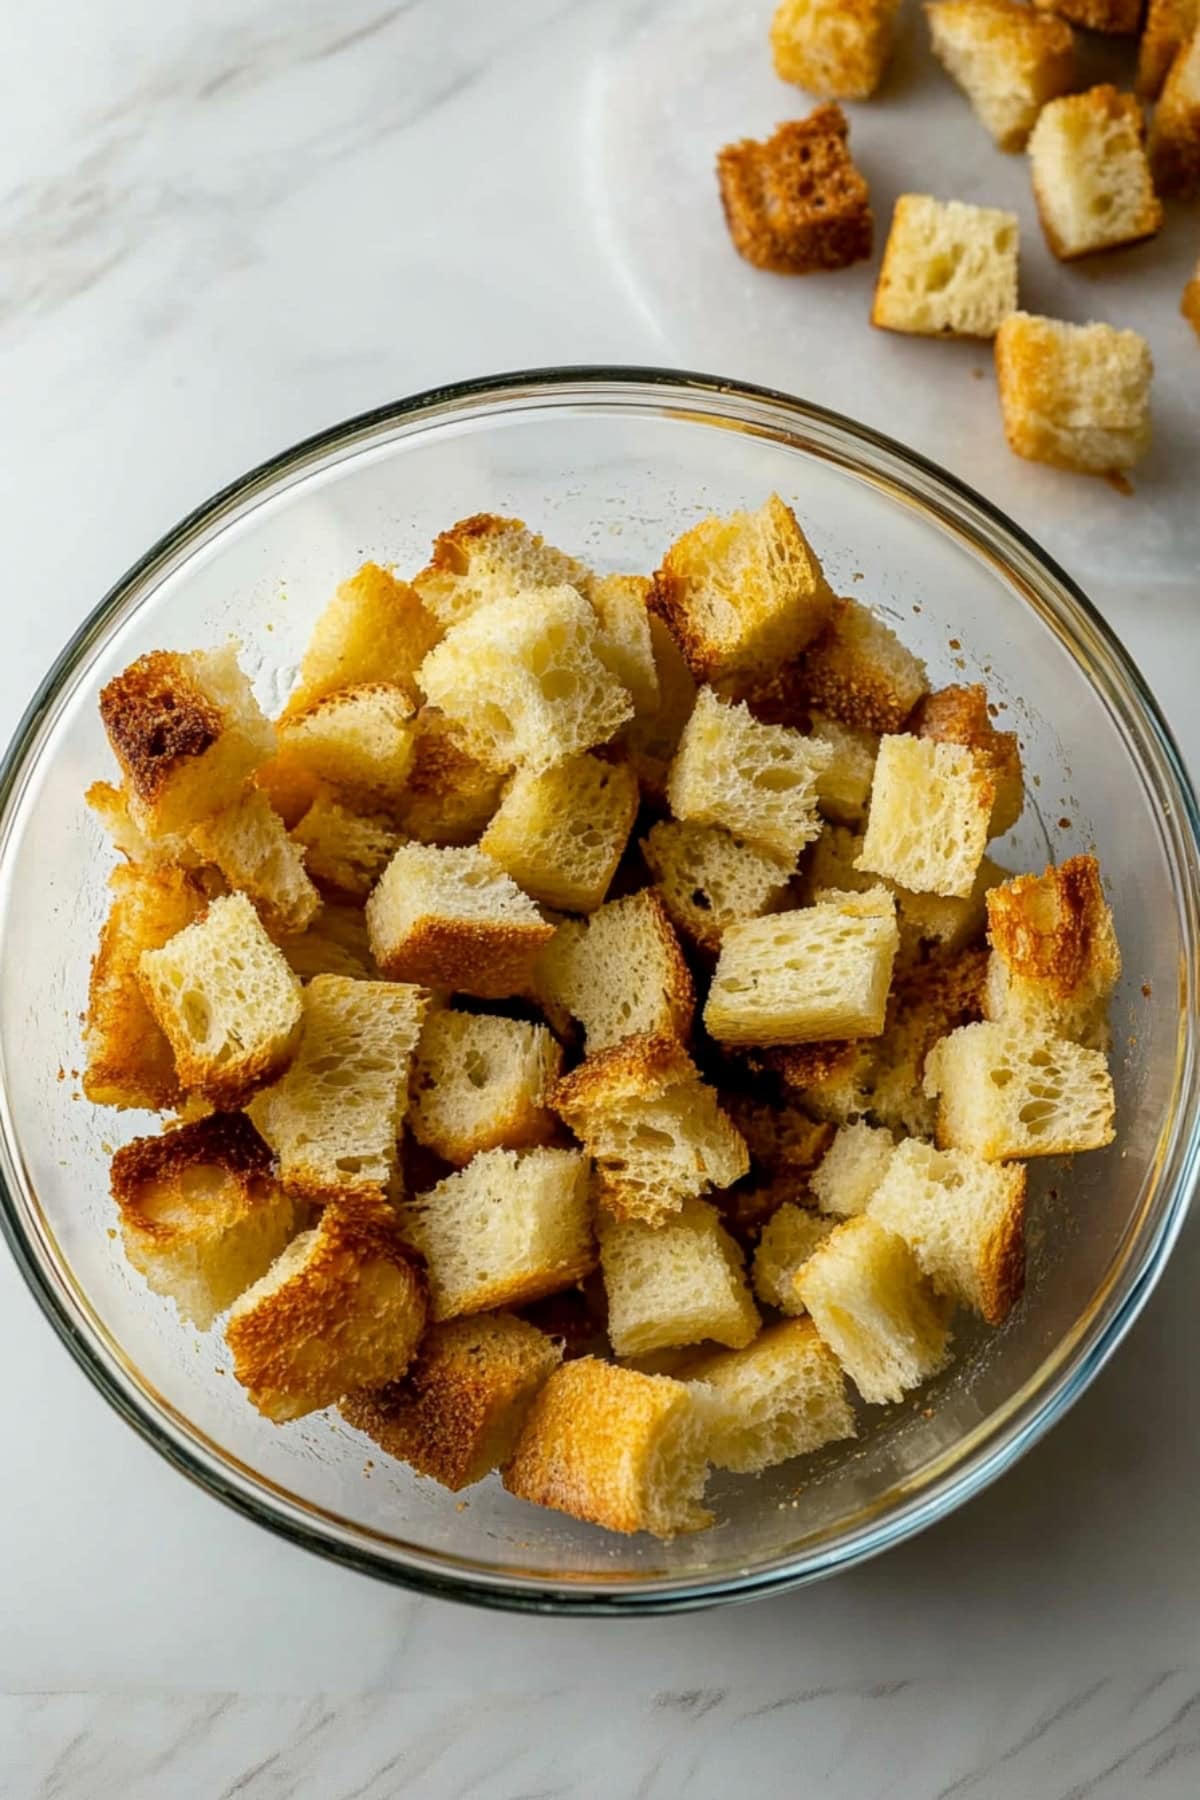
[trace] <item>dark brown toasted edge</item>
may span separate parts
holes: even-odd
[[[437,535],[432,545],[429,563],[413,579],[412,586],[419,592],[420,583],[433,575],[465,576],[469,570],[469,558],[462,545],[481,542],[511,530],[527,530],[524,521],[513,517],[483,513],[468,516]],[[538,536],[536,542],[540,546],[543,540]]]
[[[877,674],[867,665],[847,669],[838,667],[839,658],[852,654],[842,631],[842,622],[858,604],[843,596],[835,598],[830,620],[802,654],[799,677],[810,705],[850,727],[883,735],[902,732],[912,709],[912,702],[900,700],[884,671]]]
[[[676,1037],[659,1033],[634,1034],[586,1058],[570,1074],[560,1077],[551,1089],[548,1104],[570,1124],[572,1118],[581,1119],[603,1101],[615,1084],[627,1084],[633,1091],[656,1095],[669,1086],[700,1079],[699,1071],[684,1045]]]
[[[239,1112],[216,1112],[158,1135],[138,1138],[115,1150],[110,1166],[110,1192],[120,1207],[136,1206],[139,1192],[147,1182],[174,1179],[189,1169],[206,1164],[217,1164],[242,1183],[273,1176],[276,1158],[246,1115]]]
[[[1083,852],[1058,865],[1049,864],[1041,876],[1024,874],[989,890],[985,898],[990,944],[1003,963],[1016,975],[1043,984],[1059,999],[1068,999],[1086,975],[1097,951],[1106,956],[1113,976],[1119,968],[1119,958],[1096,857]],[[1025,921],[1025,895],[1045,882],[1054,883],[1057,917],[1049,931],[1037,931]]]
[[[979,1270],[981,1295],[980,1310],[986,1323],[994,1327],[1002,1324],[1023,1293],[1026,1268],[1026,1250],[1025,1231],[1027,1188],[1027,1172],[1024,1163],[1015,1162],[1004,1165],[1009,1172],[1017,1172],[1012,1202],[983,1246]]]
[[[107,683],[100,693],[99,710],[111,746],[129,786],[139,799],[151,806],[161,794],[179,763],[201,757],[220,737],[224,722],[218,707],[196,686],[180,654],[155,650],[139,658]]]
[[[530,991],[533,981],[533,962],[555,933],[555,926],[545,922],[511,922],[426,917],[415,922],[402,940],[390,946],[372,945],[377,964],[386,978],[487,999],[511,998]]]

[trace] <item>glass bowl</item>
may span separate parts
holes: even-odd
[[[508,376],[431,392],[345,423],[291,450],[218,495],[158,544],[105,598],[52,669],[10,748],[0,787],[0,1167],[5,1231],[27,1280],[64,1343],[119,1412],[179,1469],[261,1524],[344,1563],[415,1588],[488,1604],[550,1611],[612,1613],[685,1608],[795,1586],[881,1551],[956,1507],[1026,1450],[1085,1388],[1142,1307],[1178,1232],[1197,1169],[1196,975],[1198,864],[1196,804],[1168,732],[1137,671],[1078,589],[1021,531],[954,479],[873,432],[779,394],[700,377],[648,370],[566,370]],[[264,706],[277,710],[314,617],[338,581],[366,557],[419,568],[435,531],[476,510],[516,514],[604,569],[648,571],[677,533],[703,513],[759,504],[774,489],[795,506],[837,589],[873,604],[927,660],[934,683],[981,678],[1023,744],[1031,804],[998,859],[1022,870],[1095,846],[1109,881],[1126,969],[1114,1006],[1119,1139],[1107,1153],[1033,1167],[1028,1293],[1001,1331],[961,1330],[956,1365],[903,1406],[865,1412],[857,1443],[757,1477],[714,1481],[715,1528],[670,1542],[615,1538],[506,1496],[496,1479],[457,1498],[390,1462],[331,1413],[277,1429],[251,1410],[230,1375],[219,1332],[198,1337],[129,1270],[118,1249],[106,1186],[107,1149],[154,1122],[94,1109],[78,1098],[79,1021],[112,855],[82,799],[86,785],[111,767],[95,706],[99,686],[140,652],[240,640]]]

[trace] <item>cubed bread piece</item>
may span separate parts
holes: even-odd
[[[1033,190],[1046,241],[1056,256],[1063,261],[1137,242],[1157,232],[1162,223],[1162,208],[1155,194],[1144,144],[1144,126],[1140,101],[1106,84],[1080,94],[1067,95],[1050,102],[1042,111],[1028,141]]]
[[[775,70],[781,79],[797,84],[818,96],[833,98],[866,99],[878,88],[890,54],[899,0],[780,0],[771,25],[770,41]]]
[[[404,839],[388,813],[358,811],[342,803],[330,790],[320,790],[291,834],[303,852],[306,870],[313,881],[328,892],[350,899],[364,900]]]
[[[363,981],[336,975],[318,975],[303,990],[303,1025],[295,1056],[281,1079],[253,1099],[248,1108],[255,1125],[279,1158],[282,1183],[290,1191],[315,1200],[361,1194],[383,1196],[397,1169],[397,1139],[406,1108],[409,1069],[426,1010],[427,997],[422,989],[391,981]]]
[[[1192,326],[1198,337],[1200,337],[1200,260],[1198,260],[1195,274],[1185,286],[1182,297],[1180,310],[1182,315]]]
[[[327,1204],[314,1227],[295,1238],[267,1272],[232,1305],[225,1332],[236,1376],[259,1411],[279,1424],[327,1407],[349,1392],[399,1380],[408,1367],[424,1332],[427,1314],[425,1283],[401,1239],[392,1209],[359,1201]]]
[[[304,984],[321,974],[345,976],[360,980],[370,979],[375,972],[370,950],[364,913],[360,907],[326,902],[308,928],[299,934],[271,933],[295,972]]]
[[[587,593],[602,628],[596,646],[597,654],[630,694],[637,718],[655,715],[661,701],[649,607],[653,583],[650,577],[612,574],[594,579]]]
[[[820,1243],[835,1227],[836,1221],[821,1216],[789,1200],[779,1206],[763,1225],[753,1261],[753,1288],[758,1299],[790,1316],[797,1316],[805,1310],[796,1285],[798,1273]]]
[[[561,1068],[561,1050],[547,1027],[507,1018],[438,1009],[426,1019],[410,1079],[409,1127],[416,1139],[449,1163],[462,1166],[479,1152],[501,1147],[513,1149],[545,1144],[554,1136],[558,1123],[549,1108],[549,1096]]]
[[[1032,0],[1037,11],[1054,13],[1086,29],[1112,35],[1131,35],[1137,32],[1141,19],[1143,0]]]
[[[904,646],[894,632],[865,607],[847,598],[837,599],[828,625],[807,651],[804,660],[804,679],[811,706],[854,728],[879,733],[900,731],[919,698],[928,689],[924,664]]]
[[[379,969],[389,978],[491,999],[528,991],[537,955],[554,935],[554,927],[543,920],[535,905],[492,860],[475,847],[448,848],[409,844],[399,848],[368,899],[366,912],[372,952]]]
[[[1015,152],[1022,150],[1044,104],[1074,87],[1076,76],[1074,35],[1065,20],[1051,14],[1040,14],[1018,0],[936,0],[925,7],[934,53],[963,92],[1001,150]]]
[[[180,1084],[219,1105],[234,1106],[286,1064],[294,1049],[301,1024],[301,985],[280,950],[272,943],[250,901],[240,893],[213,900],[205,916],[181,930],[160,948],[143,950],[139,964],[139,978],[152,1014],[173,1048]]]
[[[281,756],[308,769],[317,781],[331,785],[351,803],[368,810],[394,808],[403,793],[414,752],[413,704],[403,687],[376,682],[339,690],[316,701],[303,710],[290,711],[277,727]]]
[[[981,684],[949,686],[924,696],[915,709],[908,727],[915,737],[968,746],[993,779],[996,795],[988,835],[993,838],[1004,834],[1018,821],[1024,806],[1023,774],[1017,733],[996,731],[991,715],[986,690]]]
[[[133,821],[148,837],[186,831],[201,820],[235,802],[248,775],[274,753],[275,736],[237,662],[233,644],[219,650],[184,653],[157,651],[144,655],[107,683],[100,695],[101,718],[124,779]]]
[[[353,577],[342,583],[318,619],[303,656],[297,687],[290,697],[285,718],[301,713],[329,694],[367,684],[384,683],[398,686],[413,700],[419,698],[415,672],[441,635],[441,626],[423,604],[415,589],[378,564],[366,561]]]
[[[857,866],[864,872],[883,876],[911,890],[964,898],[972,893],[987,840],[996,797],[996,783],[969,747],[902,734],[883,736],[876,765],[866,831]]]
[[[1138,48],[1136,91],[1144,100],[1157,99],[1176,54],[1188,41],[1200,23],[1200,0],[1148,0],[1145,21]]]
[[[993,948],[983,1007],[989,1019],[1082,1042],[1093,1049],[1107,1047],[1107,1001],[1120,977],[1121,963],[1112,914],[1103,893],[1098,863],[1092,855],[1078,855],[1038,876],[1023,875],[991,890],[987,897],[989,937]]]
[[[126,1256],[155,1292],[173,1300],[181,1317],[204,1331],[243,1291],[262,1276],[290,1240],[298,1224],[295,1204],[274,1181],[272,1154],[244,1115],[217,1113],[157,1136],[135,1139],[115,1152],[109,1172]]]
[[[788,1187],[793,1197],[807,1198],[811,1174],[825,1156],[835,1132],[831,1125],[808,1116],[801,1107],[788,1100],[749,1094],[731,1090],[720,1094],[723,1107],[746,1142],[755,1173],[771,1182],[779,1181]]]
[[[691,1029],[695,1003],[694,984],[663,902],[655,890],[647,889],[603,905],[585,921],[564,921],[539,959],[534,985],[537,996],[550,1010],[563,1012],[583,1024],[589,1057],[635,1034],[669,1035],[685,1040]]]
[[[940,1039],[961,1026],[982,1019],[988,958],[984,947],[975,944],[960,952],[936,952],[925,961],[915,961],[896,978],[884,1032],[875,1043],[875,1065],[870,1077],[871,1113],[877,1124],[915,1136],[933,1136],[937,1110],[924,1091],[923,1080],[927,1056]]]
[[[587,1357],[563,1363],[540,1389],[503,1477],[504,1487],[515,1496],[619,1533],[646,1531],[661,1538],[706,1527],[713,1521],[700,1504],[708,1471],[701,1420],[687,1386],[668,1377],[647,1375]]]
[[[811,737],[830,746],[831,760],[815,781],[819,809],[826,819],[848,826],[858,826],[865,817],[872,784],[879,740],[877,733],[852,727],[831,716],[815,713],[811,717]]]
[[[345,1396],[338,1407],[347,1424],[367,1434],[382,1450],[454,1492],[474,1484],[509,1460],[536,1393],[563,1358],[561,1347],[534,1326],[508,1312],[449,1321],[433,1327],[424,1338],[416,1358],[403,1380]]]
[[[487,1150],[425,1194],[404,1203],[399,1210],[403,1235],[424,1256],[429,1280],[432,1318],[436,1321],[521,1304],[575,1285],[595,1268],[597,1259],[588,1201],[588,1165],[586,1157],[571,1149],[535,1148],[520,1153],[505,1149]]]
[[[898,938],[893,897],[880,887],[865,894],[844,894],[812,906],[732,926],[725,935],[704,1014],[705,1028],[720,1042],[730,1044],[796,1044],[876,1036],[882,1029]]]
[[[394,807],[395,819],[405,835],[423,843],[458,846],[476,841],[499,805],[506,772],[492,769],[472,754],[458,732],[438,709],[424,706],[415,721],[413,757],[405,788]]]
[[[1148,450],[1151,436],[1150,389],[1153,367],[1149,344],[1136,332],[1098,323],[1075,325],[1018,312],[1005,321],[995,341],[995,361],[1004,428],[1010,448],[1024,458],[1085,473],[1106,474],[1134,466]]]
[[[289,835],[263,790],[249,784],[232,806],[193,827],[189,840],[197,853],[218,868],[230,888],[244,892],[254,904],[269,931],[279,934],[303,932],[319,909],[322,901],[306,870],[300,847]]]
[[[588,594],[593,577],[585,565],[548,544],[518,519],[481,514],[459,521],[435,539],[430,563],[412,583],[424,603],[444,628],[452,627],[474,612],[496,601],[566,585]]]
[[[898,197],[874,296],[871,319],[875,326],[904,333],[992,338],[1002,321],[1017,305],[1018,255],[1018,219],[1014,213],[907,193]]]
[[[206,902],[185,870],[127,864],[114,868],[109,879],[112,898],[91,967],[83,1038],[86,1062],[82,1080],[83,1092],[93,1104],[158,1110],[176,1103],[183,1095],[170,1041],[158,1026],[138,979],[142,953],[161,948],[202,914]]]
[[[718,1103],[717,1093],[701,1081],[690,1057],[676,1038],[645,1035],[628,1038],[585,1061],[555,1086],[550,1102],[595,1161],[600,1202],[617,1218],[641,1220],[655,1226],[679,1212],[685,1200],[732,1185],[749,1171],[749,1157],[744,1141]]]
[[[698,681],[767,672],[798,653],[826,624],[834,599],[817,558],[791,510],[775,493],[755,512],[738,511],[724,517],[709,515],[673,543],[655,576],[649,604],[666,621]]]
[[[637,776],[625,765],[587,754],[573,757],[537,774],[526,767],[517,771],[480,842],[480,848],[500,865],[533,900],[562,911],[591,912],[601,905],[621,857],[639,807]]]
[[[718,826],[679,821],[659,821],[640,846],[672,922],[694,945],[713,954],[719,949],[723,933],[733,923],[776,911],[784,902],[791,864]]]
[[[906,1393],[939,1372],[948,1360],[947,1304],[933,1293],[906,1242],[867,1215],[845,1220],[817,1249],[800,1273],[799,1292],[821,1337],[869,1404],[899,1402]]]
[[[103,826],[116,850],[131,863],[150,869],[172,866],[179,869],[198,868],[203,860],[185,833],[168,833],[148,838],[135,822],[131,814],[129,791],[123,782],[119,787],[102,780],[91,784],[84,793],[85,802]]]
[[[849,1217],[863,1214],[889,1166],[896,1147],[890,1130],[859,1121],[839,1128],[824,1158],[811,1176],[811,1189],[823,1213]]]
[[[617,1356],[640,1355],[666,1347],[715,1342],[731,1347],[743,1347],[758,1333],[760,1321],[744,1272],[741,1250],[725,1230],[715,1206],[690,1198],[673,1217],[655,1227],[639,1219],[618,1220],[601,1215],[599,1229],[601,1265],[608,1303],[608,1333]]]
[[[653,714],[638,714],[621,734],[621,741],[645,798],[665,807],[669,769],[696,698],[697,687],[687,663],[666,623],[651,613],[649,623],[659,689],[658,708]]]
[[[1103,1147],[1114,1140],[1115,1096],[1104,1054],[1064,1039],[988,1021],[964,1026],[941,1040],[926,1057],[925,1092],[938,1100],[937,1139],[939,1147],[963,1149],[989,1160],[1070,1153]]]
[[[1155,185],[1161,195],[1177,198],[1194,198],[1200,191],[1200,26],[1196,27],[1190,38],[1176,53],[1169,70],[1152,121],[1149,144],[1149,159]]]
[[[629,693],[596,654],[601,625],[588,602],[571,586],[557,586],[494,601],[455,624],[422,665],[419,678],[427,698],[458,726],[474,756],[498,769],[525,763],[534,773],[609,739],[634,715]]]
[[[1025,1252],[1024,1230],[1026,1175],[1024,1166],[989,1162],[962,1150],[940,1149],[914,1138],[899,1144],[869,1205],[870,1217],[905,1240],[937,1292],[980,1313],[989,1324],[1001,1325],[1020,1295],[1024,1284]]]
[[[700,691],[671,768],[667,787],[671,808],[678,819],[720,826],[793,865],[802,847],[818,835],[817,782],[833,761],[830,744],[786,727],[761,724],[743,703],[726,705],[708,687]]]
[[[711,1356],[689,1365],[684,1373],[704,1417],[707,1456],[716,1467],[750,1474],[856,1435],[854,1415],[847,1398],[841,1366],[809,1319],[794,1319],[768,1326],[748,1347]]]
[[[867,184],[851,158],[848,146],[848,124],[840,106],[830,103],[818,107],[805,119],[782,123],[765,142],[748,139],[723,147],[716,158],[720,195],[730,236],[739,254],[756,267],[786,274],[803,274],[846,267],[871,255],[873,223]]]

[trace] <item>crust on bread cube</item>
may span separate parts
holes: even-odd
[[[654,581],[646,576],[611,574],[594,578],[587,593],[602,628],[596,646],[597,654],[630,694],[637,718],[649,718],[657,712],[661,697],[649,606]]]
[[[378,564],[368,561],[350,578],[340,585],[317,621],[302,658],[297,686],[287,705],[285,719],[304,711],[329,694],[367,684],[385,683],[400,687],[412,702],[420,696],[415,677],[421,662],[441,636],[441,626],[425,607],[415,589]]]
[[[1144,0],[1032,0],[1037,11],[1055,13],[1081,27],[1100,33],[1114,35],[1132,35],[1138,31]]]
[[[512,777],[500,805],[480,841],[480,848],[503,868],[533,900],[565,912],[592,912],[602,903],[626,845],[638,809],[639,797],[636,775],[625,765],[584,753],[539,773],[523,768]]]
[[[323,890],[342,899],[364,901],[404,839],[388,812],[362,812],[344,803],[329,789],[320,790],[290,835],[302,851],[308,876]]]
[[[984,996],[984,1013],[989,1019],[1069,1038],[1096,1049],[1108,1047],[1107,1002],[1120,977],[1121,961],[1111,910],[1106,902],[1095,857],[1081,854],[1039,875],[1023,875],[991,890],[987,898],[989,938],[993,947]]]
[[[588,1162],[578,1151],[537,1147],[523,1152],[498,1149],[480,1153],[465,1167],[399,1208],[403,1235],[426,1261],[433,1321],[523,1304],[572,1286],[594,1270],[597,1260],[588,1201]]]
[[[771,22],[770,41],[775,71],[782,80],[792,82],[821,97],[862,100],[870,96],[879,85],[891,51],[899,0],[781,0]]]
[[[1005,435],[1013,452],[1030,460],[1085,473],[1106,474],[1134,466],[1148,450],[1151,437],[1150,390],[1153,366],[1149,345],[1139,333],[1096,322],[1078,326],[1019,312],[1007,319],[995,338],[995,361]]]
[[[158,1136],[135,1139],[115,1152],[109,1172],[126,1256],[155,1292],[172,1299],[181,1317],[202,1330],[264,1274],[292,1237],[298,1222],[295,1203],[275,1182],[272,1154],[244,1115],[216,1113]]]
[[[866,830],[857,866],[861,871],[884,877],[912,891],[966,899],[972,892],[988,838],[996,797],[996,782],[970,747],[903,734],[883,736],[877,760]]]
[[[640,847],[672,922],[697,948],[716,953],[726,928],[737,922],[775,911],[784,903],[791,864],[718,826],[671,820],[656,823]]]
[[[1152,121],[1149,144],[1149,158],[1155,184],[1161,195],[1177,198],[1191,198],[1200,193],[1200,27],[1199,23],[1172,61]]]
[[[283,935],[305,931],[321,906],[321,897],[307,874],[300,846],[288,834],[265,792],[251,784],[246,787],[234,805],[193,827],[189,841],[196,852],[219,869],[230,888],[243,892],[253,902],[269,932]]]
[[[314,1227],[296,1236],[264,1276],[234,1302],[225,1330],[235,1375],[259,1411],[279,1424],[328,1407],[349,1392],[402,1378],[426,1329],[426,1285],[401,1239],[391,1207],[352,1201],[326,1205]]]
[[[899,1144],[869,1205],[870,1217],[905,1240],[937,1292],[979,1313],[991,1325],[1000,1325],[1020,1296],[1024,1284],[1025,1252],[1024,1232],[1026,1176],[1024,1165],[992,1163],[963,1150],[940,1149],[914,1138]]]
[[[626,1036],[651,1034],[685,1039],[691,1029],[695,1004],[694,984],[665,907],[656,890],[648,889],[602,905],[584,921],[564,921],[538,960],[533,991],[550,1014],[563,1013],[583,1024],[588,1057],[617,1044]]]
[[[715,1206],[689,1198],[672,1218],[656,1226],[638,1219],[618,1220],[601,1215],[599,1229],[601,1265],[608,1303],[608,1333],[617,1356],[639,1356],[662,1348],[712,1342],[736,1348],[751,1342],[761,1324],[745,1275],[741,1251],[723,1226]]]
[[[1105,84],[1081,94],[1066,95],[1050,102],[1042,111],[1028,141],[1034,195],[1047,245],[1061,261],[1139,242],[1161,229],[1163,210],[1154,190],[1144,143],[1144,125],[1140,101]]]
[[[992,721],[986,690],[981,684],[947,686],[924,696],[915,708],[908,728],[919,738],[968,746],[993,779],[996,795],[988,831],[991,839],[1005,834],[1019,820],[1024,804],[1023,774],[1017,733],[997,731]]]
[[[937,1141],[939,1147],[962,1149],[989,1160],[1065,1154],[1104,1147],[1115,1138],[1115,1096],[1104,1054],[1065,1039],[989,1021],[964,1026],[942,1039],[925,1059],[925,1093],[938,1100]]]
[[[818,835],[817,782],[833,761],[831,745],[787,727],[761,724],[744,703],[728,704],[720,701],[709,687],[700,691],[669,773],[668,794],[673,813],[681,820],[720,826],[793,865],[801,849]]]
[[[936,0],[924,8],[935,55],[966,95],[979,118],[1002,151],[1022,151],[1044,104],[1074,87],[1076,76],[1075,40],[1069,24],[1054,14],[1040,14],[1019,0]]]
[[[718,183],[728,231],[738,253],[757,268],[796,275],[844,268],[871,255],[873,224],[867,183],[853,161],[848,148],[849,127],[840,105],[826,102],[804,119],[782,123],[765,142],[747,139],[722,147],[717,158]]]
[[[457,846],[475,842],[498,807],[506,773],[491,768],[471,753],[461,735],[436,707],[423,706],[414,723],[413,756],[404,790],[392,810],[404,835],[423,843]]]
[[[873,1126],[863,1120],[839,1127],[825,1156],[811,1176],[812,1191],[823,1213],[845,1217],[863,1214],[889,1166],[895,1149],[892,1133],[885,1128]]]
[[[668,1376],[647,1375],[587,1357],[565,1363],[551,1375],[536,1397],[502,1482],[514,1496],[625,1535],[645,1531],[663,1539],[712,1524],[711,1516],[701,1505],[707,1470],[702,1423],[688,1387]]]
[[[317,781],[330,785],[350,801],[367,809],[394,807],[404,792],[415,749],[414,705],[402,686],[378,682],[346,688],[325,695],[302,710],[290,711],[277,726],[281,757],[307,769]]]
[[[1144,100],[1157,99],[1177,52],[1185,45],[1200,24],[1200,0],[1148,0],[1144,25],[1138,47],[1136,91]]]
[[[948,1305],[933,1292],[905,1241],[866,1214],[843,1221],[817,1249],[800,1273],[798,1288],[818,1332],[868,1404],[899,1402],[906,1393],[942,1370],[949,1357]]]
[[[476,1483],[509,1460],[535,1395],[562,1359],[562,1347],[532,1325],[508,1312],[448,1321],[431,1327],[404,1379],[376,1389],[345,1395],[338,1408],[348,1424],[365,1433],[384,1451],[455,1493]]]
[[[299,934],[270,933],[303,984],[310,982],[315,976],[325,974],[368,980],[375,974],[367,933],[365,915],[360,907],[327,902],[307,928]]]
[[[829,623],[805,653],[803,672],[804,684],[811,706],[856,729],[878,733],[901,731],[912,709],[928,686],[924,664],[903,645],[895,633],[865,607],[849,598],[837,599]]]
[[[788,1319],[765,1328],[752,1344],[742,1349],[716,1354],[689,1365],[685,1374],[704,1416],[707,1455],[714,1466],[740,1473],[753,1473],[856,1435],[854,1415],[848,1400],[842,1368],[809,1319]]]
[[[638,714],[620,735],[620,742],[638,779],[643,798],[665,808],[669,769],[695,702],[697,686],[686,661],[666,623],[656,615],[649,614],[649,624],[659,691],[658,707],[652,714]]]
[[[170,833],[148,838],[135,822],[130,809],[130,797],[127,785],[96,781],[85,790],[84,799],[105,830],[113,846],[128,862],[150,870],[173,867],[181,870],[199,868],[203,860],[193,847],[188,836],[182,833]]]
[[[409,1128],[418,1141],[451,1164],[462,1166],[481,1151],[497,1148],[519,1149],[546,1143],[554,1136],[558,1123],[549,1108],[549,1097],[560,1070],[561,1050],[546,1026],[500,1017],[438,1009],[427,1017],[415,1057],[410,1083]]]
[[[873,300],[871,319],[875,326],[905,333],[991,339],[1004,318],[1017,307],[1018,221],[1015,213],[917,194],[898,196]]]
[[[537,955],[554,935],[554,927],[543,920],[535,905],[489,857],[476,847],[449,848],[409,844],[399,847],[368,899],[366,911],[372,953],[381,972],[390,979],[491,999],[528,991]]]
[[[831,760],[815,781],[819,809],[826,819],[848,826],[859,826],[865,817],[872,784],[879,739],[876,733],[854,728],[831,716],[813,712],[811,716],[811,737],[830,745]]]
[[[414,579],[413,585],[424,604],[446,630],[492,602],[566,585],[588,594],[594,577],[584,564],[550,545],[518,519],[482,513],[457,522],[434,540],[430,563]]]
[[[789,1316],[797,1316],[806,1311],[796,1284],[799,1272],[820,1243],[835,1227],[836,1221],[819,1215],[792,1201],[785,1201],[771,1214],[762,1227],[752,1266],[753,1290],[759,1300]]]

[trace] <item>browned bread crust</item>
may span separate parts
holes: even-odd
[[[831,102],[815,109],[806,119],[782,123],[765,143],[748,139],[724,147],[718,154],[717,168],[721,197],[730,234],[739,253],[757,267],[782,273],[799,274],[844,268],[871,255],[873,224],[867,185],[847,151],[848,125],[841,107]]]
[[[136,1139],[116,1150],[110,1168],[111,1191],[120,1209],[139,1213],[139,1228],[153,1235],[170,1235],[175,1228],[141,1212],[141,1200],[147,1182],[177,1182],[187,1170],[203,1165],[217,1164],[250,1196],[253,1182],[269,1179],[274,1171],[274,1156],[247,1117],[241,1113],[213,1113],[164,1134]]]
[[[918,700],[907,727],[914,736],[962,745],[971,749],[994,783],[997,795],[992,818],[992,836],[1000,836],[1015,824],[1023,808],[1023,776],[1017,733],[997,731],[992,723],[986,689],[980,684],[945,687]]]
[[[218,740],[224,724],[219,710],[193,681],[184,658],[173,652],[153,651],[139,658],[102,688],[99,713],[128,785],[139,799],[152,807],[180,763],[199,757]]]
[[[529,989],[535,956],[554,935],[554,925],[429,917],[419,921],[393,949],[376,948],[376,958],[385,977],[432,988],[466,992],[482,998],[502,998]]]

